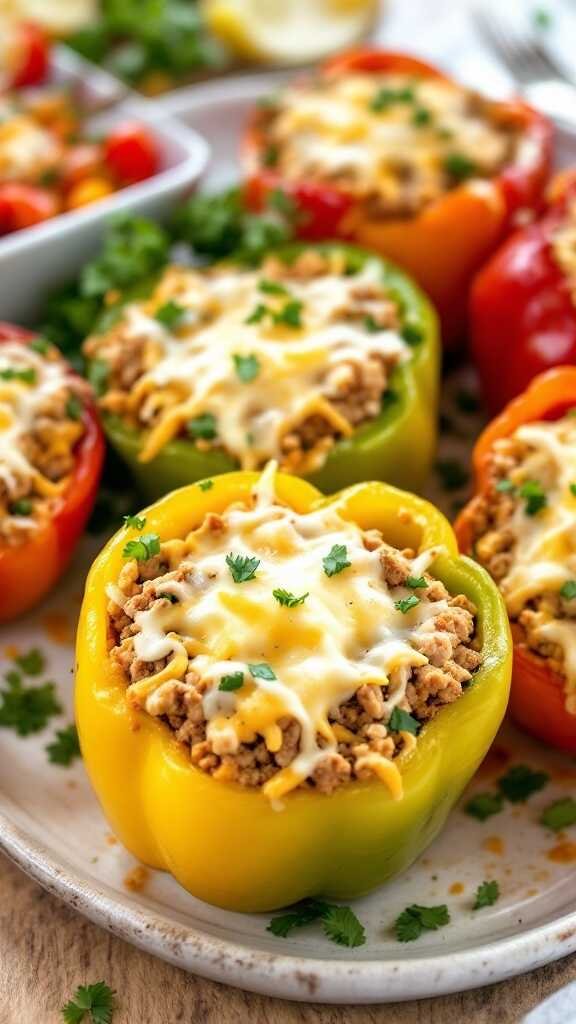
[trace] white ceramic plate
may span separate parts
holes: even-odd
[[[570,838],[554,836],[537,822],[543,806],[575,789],[575,761],[551,753],[507,728],[471,791],[486,790],[513,763],[527,763],[551,773],[551,783],[524,806],[513,806],[482,824],[455,809],[442,836],[404,876],[353,905],[367,932],[367,944],[353,951],[331,944],[314,925],[282,941],[266,931],[268,916],[231,914],[196,901],[167,876],[150,871],[138,892],[126,888],[136,863],[111,837],[80,764],[68,770],[48,764],[45,748],[55,730],[71,720],[72,694],[73,635],[86,568],[97,545],[86,539],[62,587],[44,606],[16,625],[0,630],[0,669],[8,669],[14,646],[22,652],[37,644],[48,653],[47,675],[55,680],[67,713],[37,737],[22,739],[0,730],[0,846],[30,875],[86,915],[117,934],[183,968],[246,989],[287,998],[321,1002],[356,1003],[414,999],[489,984],[576,951],[576,883]],[[195,88],[190,109],[177,111],[193,127],[208,132],[218,160],[217,173],[209,172],[210,186],[232,178],[232,162],[241,122],[251,101],[262,89],[261,77]],[[398,944],[391,929],[396,916],[410,903],[437,904],[448,902],[452,924],[411,944]],[[451,396],[467,379],[467,371],[444,386],[446,415],[456,422],[458,436],[443,441],[443,455],[468,459],[469,445],[480,427],[476,417],[457,413]],[[476,886],[490,878],[499,881],[502,896],[494,907],[475,912],[471,909]],[[432,485],[430,493],[450,515],[462,491],[446,495]]]

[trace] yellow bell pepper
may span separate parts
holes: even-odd
[[[320,503],[337,501],[343,515],[364,529],[378,528],[392,545],[421,549],[439,545],[445,549],[430,569],[452,591],[467,594],[476,605],[484,661],[469,689],[422,729],[414,751],[398,756],[404,796],[395,800],[381,780],[352,781],[328,796],[305,789],[292,790],[277,810],[260,791],[220,781],[196,768],[163,722],[127,705],[125,679],[107,658],[106,586],[117,579],[123,563],[122,550],[132,532],[121,529],[96,559],[88,579],[79,628],[77,654],[76,713],[85,765],[112,828],[128,849],[144,864],[169,871],[189,892],[208,902],[235,911],[267,911],[314,895],[346,900],[366,893],[409,866],[441,829],[449,812],[489,748],[507,705],[511,670],[511,646],[507,616],[497,588],[482,567],[458,553],[454,534],[445,517],[426,501],[382,483],[359,484],[326,499],[306,481],[278,473],[275,486],[279,499],[303,514]],[[259,475],[237,472],[219,476],[207,491],[194,484],[166,496],[146,510],[146,530],[157,532],[162,540],[185,536],[211,511],[222,512],[233,502],[247,498]]]

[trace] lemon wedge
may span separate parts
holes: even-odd
[[[351,45],[367,33],[374,21],[378,7],[378,0],[202,0],[202,10],[206,21],[214,34],[218,37],[238,56],[252,61],[287,65],[311,62]]]

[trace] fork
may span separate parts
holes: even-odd
[[[504,17],[485,3],[479,2],[472,8],[477,25],[491,49],[495,51],[516,82],[523,87],[531,102],[563,126],[576,131],[576,86],[568,82],[560,65],[531,34],[519,28],[508,18]]]

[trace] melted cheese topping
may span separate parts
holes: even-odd
[[[14,112],[4,117],[0,116],[0,181],[38,182],[45,173],[56,168],[62,156],[62,146],[52,133],[34,121],[33,117],[25,113]]]
[[[178,604],[159,602],[136,614],[135,655],[149,662],[171,657],[164,670],[129,686],[130,699],[138,705],[154,700],[154,693],[165,680],[183,677],[190,656],[203,682],[209,684],[202,699],[208,738],[219,749],[235,752],[239,743],[251,743],[261,734],[271,752],[279,749],[283,738],[278,722],[287,715],[301,725],[300,749],[292,763],[275,774],[263,787],[266,796],[276,800],[308,778],[325,755],[335,750],[344,727],[330,724],[329,713],[350,699],[363,684],[385,687],[387,698],[385,720],[403,698],[412,668],[427,664],[428,658],[414,648],[413,641],[434,628],[433,619],[448,607],[446,600],[422,601],[406,614],[395,608],[395,601],[414,592],[396,587],[393,596],[383,580],[379,552],[366,550],[359,526],[342,518],[335,503],[303,515],[276,503],[273,490],[275,466],[271,464],[264,472],[257,487],[254,507],[231,506],[224,515],[226,532],[203,528],[189,535],[184,547],[191,555],[185,579],[168,581],[160,588],[177,596]],[[365,765],[388,783],[395,798],[403,791],[396,764],[371,752]],[[258,559],[254,578],[242,583],[235,582],[225,559],[230,553]],[[344,545],[348,567],[329,578],[322,563],[334,545]],[[421,552],[412,562],[412,574],[419,577],[439,553],[439,548]],[[272,595],[276,588],[308,597],[295,608],[283,607]],[[243,673],[243,687],[231,693],[218,690],[223,676]],[[274,678],[256,677],[247,666],[268,665]],[[127,598],[114,586],[108,587],[108,596],[121,607]]]
[[[15,341],[0,344],[0,480],[9,498],[17,493],[24,481],[29,481],[31,489],[46,497],[59,493],[64,484],[51,482],[31,464],[25,454],[22,445],[23,440],[33,427],[40,408],[49,396],[60,391],[70,383],[65,364],[60,360],[49,360],[36,353],[28,346]],[[3,373],[32,371],[34,378],[32,382],[19,379],[3,379]],[[17,522],[23,528],[31,522],[22,515]]]
[[[570,488],[576,480],[576,418],[568,416],[554,422],[536,422],[520,427],[513,436],[531,449],[521,463],[521,480],[535,480],[542,484],[548,503],[537,515],[527,515],[523,501],[518,504],[508,524],[515,538],[512,568],[500,583],[510,617],[516,618],[529,601],[547,592],[558,593],[564,584],[576,578],[576,498]],[[576,713],[576,619],[551,619],[532,631],[539,642],[556,644],[563,650],[567,689],[567,704],[572,713]],[[516,470],[511,479],[516,482]]]
[[[329,423],[336,434],[348,436],[354,428],[329,399],[338,398],[343,364],[361,369],[370,357],[380,357],[389,368],[410,358],[410,349],[395,329],[367,330],[364,317],[373,311],[375,315],[391,305],[382,288],[379,264],[369,262],[361,273],[352,276],[330,273],[304,281],[291,279],[282,282],[286,294],[268,294],[259,289],[264,275],[235,269],[209,274],[173,267],[158,290],[164,301],[172,297],[185,312],[175,328],[165,327],[154,315],[158,310],[158,297],[152,303],[128,305],[120,327],[122,340],[146,338],[145,371],[132,389],[128,405],[141,424],[152,428],[139,458],[148,462],[173,437],[185,431],[187,422],[207,413],[214,417],[217,442],[245,468],[257,468],[271,458],[280,458],[283,437],[316,413]],[[255,321],[252,315],[260,307],[279,312],[290,302],[300,303],[300,327],[275,322],[268,311]],[[377,300],[362,300],[362,316],[355,321],[350,315],[358,305],[353,292],[363,286],[378,287]],[[96,356],[105,358],[108,341],[105,335],[92,339]],[[243,359],[251,359],[254,376],[242,379],[236,364]],[[325,459],[325,452],[311,454],[308,470],[316,468]],[[380,396],[366,418],[379,415]],[[108,336],[113,345],[120,329],[116,326]]]
[[[280,94],[268,131],[272,141],[279,144],[278,165],[286,175],[300,178],[308,173],[327,178],[343,176],[347,189],[360,193],[376,190],[390,197],[392,187],[403,185],[401,169],[411,168],[412,177],[405,186],[412,189],[415,178],[419,178],[423,201],[448,187],[443,166],[446,156],[457,152],[473,163],[476,177],[491,174],[507,160],[510,154],[511,132],[488,117],[481,100],[468,91],[450,82],[404,75],[382,74],[349,74],[326,78],[313,87],[297,86]],[[383,102],[380,109],[373,109],[381,88],[400,94],[399,101]]]

